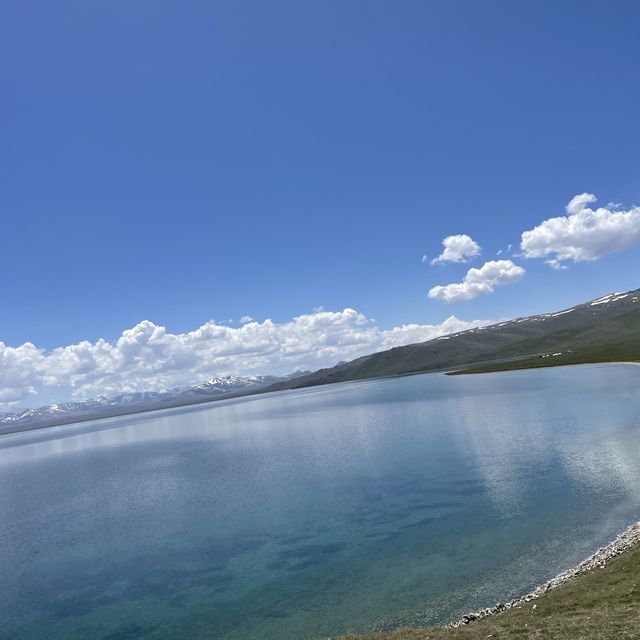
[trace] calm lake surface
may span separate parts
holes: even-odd
[[[463,613],[516,595],[579,561],[640,516],[640,367],[601,365],[458,377],[434,374],[326,387],[216,403],[201,407],[144,414],[0,437],[0,638],[26,640],[196,640],[299,640],[406,624],[441,624]]]

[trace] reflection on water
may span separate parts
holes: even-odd
[[[441,623],[469,609],[505,599],[573,564],[637,517],[640,497],[640,367],[590,366],[452,378],[433,374],[283,393],[3,436],[0,445],[0,637],[33,640],[168,638],[238,640],[298,640],[399,625]]]

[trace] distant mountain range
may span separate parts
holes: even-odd
[[[66,423],[163,408],[199,403],[233,396],[259,390],[278,382],[286,382],[299,375],[303,375],[309,372],[297,372],[287,376],[228,376],[212,378],[192,387],[183,387],[157,392],[144,392],[124,393],[109,397],[101,396],[86,401],[58,403],[11,413],[0,414],[0,433],[8,431],[20,430]]]
[[[102,396],[89,401],[54,404],[13,414],[0,414],[0,433],[205,402],[227,398],[341,382],[443,370],[451,374],[483,372],[584,363],[626,361],[640,361],[640,289],[623,293],[615,293],[560,311],[524,317],[436,338],[425,342],[394,348],[362,357],[314,372],[297,372],[288,376],[230,376],[213,378],[195,386],[159,392],[128,393],[108,398]]]

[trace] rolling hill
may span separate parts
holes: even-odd
[[[298,388],[337,382],[442,370],[454,373],[470,373],[557,365],[612,361],[640,360],[640,289],[624,293],[613,293],[577,306],[551,313],[530,316],[437,338],[426,342],[399,347],[358,358],[353,361],[269,386],[264,391]]]

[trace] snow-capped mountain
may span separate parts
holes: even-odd
[[[220,398],[265,387],[277,382],[286,381],[309,372],[296,372],[287,376],[224,376],[212,378],[192,387],[181,387],[155,392],[130,392],[108,397],[100,396],[86,401],[57,403],[34,408],[25,409],[14,412],[0,413],[0,432],[16,427],[21,428],[31,428],[127,413],[158,408],[172,407],[206,401],[208,399]]]
[[[269,376],[228,376],[212,378],[187,390],[186,393],[210,394],[222,393],[262,385],[267,385],[288,378],[284,377],[267,375]]]

